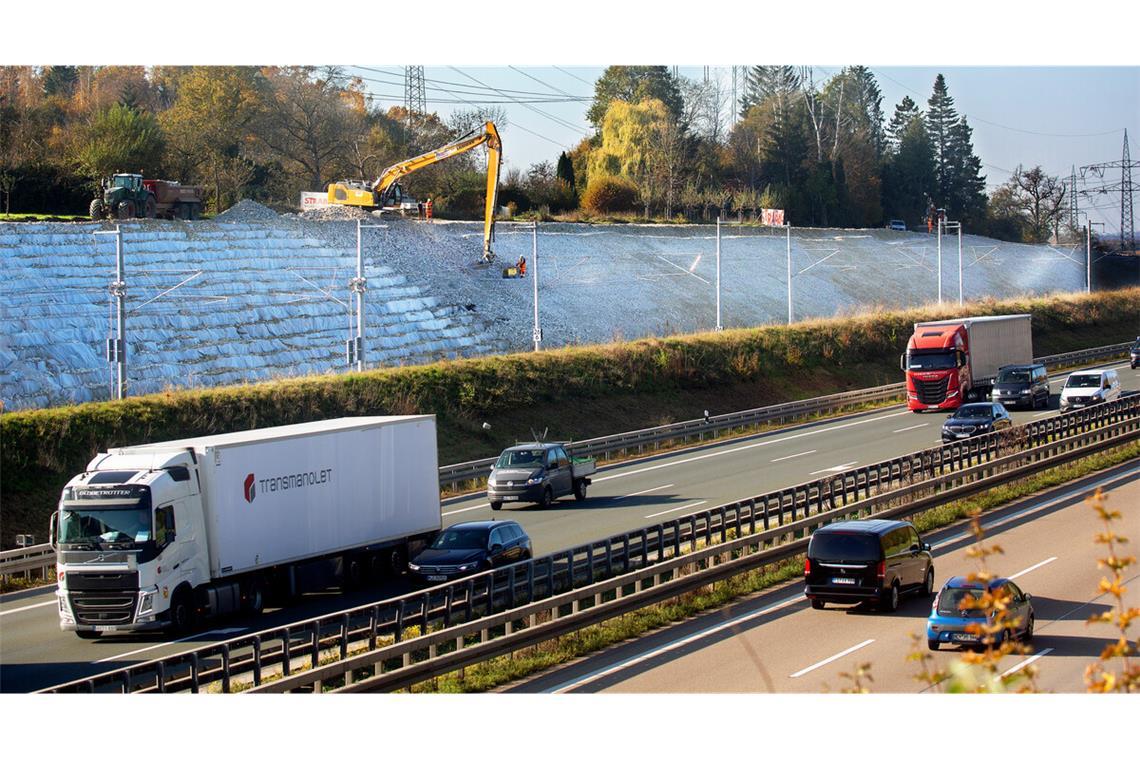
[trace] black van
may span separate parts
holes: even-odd
[[[843,521],[819,528],[811,535],[804,567],[805,593],[815,609],[822,609],[827,602],[838,603],[869,602],[882,610],[892,612],[898,608],[900,594],[916,591],[928,597],[934,593],[934,568],[930,545],[922,541],[913,525],[906,521],[871,519]]]
[[[1040,363],[1033,364],[1020,364],[1003,366],[998,371],[991,393],[991,401],[1000,403],[1007,408],[1023,405],[1031,409],[1048,408],[1050,396],[1049,382],[1046,367]]]

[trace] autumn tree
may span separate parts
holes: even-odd
[[[676,119],[682,115],[683,100],[678,84],[666,66],[609,66],[596,82],[594,100],[587,112],[587,119],[600,131],[603,127],[603,121],[612,101],[619,101],[629,104],[634,104],[649,100],[657,100],[663,104],[671,118]]]
[[[1008,215],[1008,209],[1021,218],[1024,242],[1040,243],[1046,241],[1051,233],[1055,233],[1066,210],[1067,194],[1065,185],[1058,177],[1045,173],[1039,165],[1027,170],[1018,164],[1009,181],[1002,186],[1008,192],[999,197],[1009,199],[1005,209],[995,210],[998,214]]]
[[[140,172],[147,176],[156,176],[162,161],[164,146],[163,136],[157,120],[152,114],[121,104],[115,104],[96,116],[88,128],[82,132],[81,139],[75,143],[74,153],[71,157],[84,175],[96,179],[118,172]]]

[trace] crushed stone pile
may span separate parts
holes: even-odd
[[[303,211],[298,215],[302,219],[308,221],[330,221],[353,220],[368,217],[368,213],[358,207],[348,206],[327,206]]]
[[[267,221],[277,219],[279,215],[271,209],[257,202],[247,199],[243,199],[233,206],[216,216],[213,220],[221,222],[246,222]]]

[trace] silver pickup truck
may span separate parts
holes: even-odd
[[[487,494],[492,510],[499,510],[505,502],[534,503],[549,507],[554,500],[572,493],[578,501],[585,500],[587,486],[591,484],[590,476],[597,470],[594,458],[571,458],[560,443],[523,443],[508,448],[501,453],[488,478]]]

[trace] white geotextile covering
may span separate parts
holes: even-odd
[[[139,394],[175,387],[213,386],[304,374],[345,371],[344,341],[350,334],[348,281],[355,276],[356,223],[277,215],[252,201],[218,222],[140,221],[122,224],[128,300],[128,393]],[[385,224],[388,228],[363,230],[366,281],[366,355],[370,366],[388,366],[532,348],[533,279],[503,279],[501,267],[523,255],[534,274],[530,224],[498,223],[495,265],[481,268],[482,224],[365,215],[364,224]],[[538,238],[539,305],[545,347],[714,329],[716,322],[716,243],[714,226],[540,224]],[[108,290],[115,264],[113,235],[91,235],[115,225],[0,223],[0,255],[5,275],[0,284],[0,396],[9,410],[109,398],[113,374],[104,354],[115,316]],[[937,294],[936,239],[928,234],[869,230],[802,230],[791,234],[794,318],[853,313],[867,306],[896,307],[933,302]],[[725,328],[784,322],[787,316],[786,249],[784,230],[724,226],[721,243],[721,314]],[[1085,275],[1083,249],[1012,244],[969,235],[963,237],[963,276],[966,299],[1082,289]],[[943,239],[943,298],[958,300],[957,237]]]

